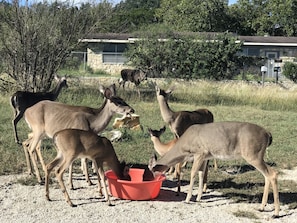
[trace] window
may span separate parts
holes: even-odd
[[[122,43],[105,43],[103,49],[103,56],[102,54],[103,63],[113,64],[118,63],[124,63],[128,60],[127,59],[123,54],[125,50],[127,47],[127,45]]]

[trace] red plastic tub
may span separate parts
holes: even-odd
[[[113,196],[123,199],[130,200],[150,200],[156,198],[159,194],[162,182],[167,178],[163,175],[156,176],[154,180],[150,181],[142,181],[142,178],[144,171],[143,169],[131,168],[130,167],[129,174],[131,178],[131,181],[121,180],[118,179],[115,173],[111,170],[106,171],[105,174],[107,178],[110,191]]]

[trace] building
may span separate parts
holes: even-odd
[[[131,34],[102,33],[88,35],[90,36],[80,41],[87,44],[87,65],[95,70],[104,70],[109,73],[120,73],[120,70],[128,66],[124,63],[128,61],[123,54],[129,43],[132,44],[138,39]],[[279,66],[281,68],[286,61],[297,62],[297,37],[262,36],[237,36],[238,40],[243,42],[242,55],[267,58],[267,61],[265,65],[268,69],[268,76],[274,76],[274,67]]]

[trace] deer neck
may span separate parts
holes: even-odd
[[[174,112],[171,110],[168,104],[167,99],[166,101],[164,97],[159,98],[158,96],[158,102],[160,107],[161,115],[164,121],[164,122],[168,123],[172,123],[171,122],[173,119]]]
[[[106,128],[110,121],[113,116],[114,112],[109,109],[109,104],[107,99],[106,98],[102,106],[102,107],[95,111],[94,115],[89,119],[90,124],[90,128],[97,134],[102,131]]]
[[[168,150],[168,146],[166,144],[162,143],[158,137],[152,136],[151,139],[154,145],[154,147],[157,153],[161,156],[163,156]]]
[[[56,100],[62,88],[62,82],[59,82],[57,85],[51,92],[53,96],[53,100]]]

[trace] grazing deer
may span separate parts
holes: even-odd
[[[176,138],[166,143],[161,142],[160,137],[165,131],[166,129],[165,125],[164,127],[159,130],[153,130],[150,128],[148,128],[148,131],[151,137],[151,139],[154,145],[154,148],[156,151],[161,157],[165,155],[168,151],[172,149],[172,148],[176,143],[178,139]],[[179,195],[181,184],[181,168],[185,166],[186,162],[180,162],[175,165],[175,168],[171,167],[170,166],[170,170],[167,172],[172,173],[174,168],[175,170],[174,176],[177,178],[178,182],[178,187],[177,192]],[[204,179],[200,178],[201,174],[199,174],[199,181],[202,181],[203,179],[204,185],[203,191],[205,192],[206,191],[207,173],[207,171],[204,175]]]
[[[243,122],[215,122],[217,123],[200,124],[190,126],[178,140],[171,150],[164,155],[155,165],[152,169],[155,172],[164,172],[171,166],[183,161],[189,156],[193,156],[194,160],[192,168],[189,189],[185,202],[189,202],[192,196],[192,191],[197,171],[202,168],[204,161],[214,158],[225,160],[244,158],[249,164],[255,167],[258,171],[262,173],[265,179],[265,184],[260,211],[263,211],[268,199],[269,188],[270,184],[272,185],[275,210],[274,217],[278,217],[280,208],[277,181],[277,172],[263,161],[266,149],[272,142],[272,134],[259,126],[254,124]],[[202,182],[199,181],[198,195],[196,201],[200,201],[202,194]]]
[[[71,129],[91,130],[97,133],[106,128],[114,114],[127,115],[134,113],[134,109],[129,106],[124,100],[114,95],[115,90],[109,88],[115,88],[115,84],[105,89],[104,94],[105,99],[101,107],[97,109],[83,106],[75,106],[49,101],[42,101],[29,108],[25,112],[25,119],[28,125],[32,130],[33,136],[30,140],[28,150],[38,181],[42,182],[37,164],[33,158],[33,154],[37,149],[37,154],[41,154],[37,146],[44,136],[52,138],[55,133],[64,129],[73,128]],[[40,157],[41,163],[44,170],[46,169],[41,155]],[[27,161],[29,173],[32,173],[31,165]],[[69,184],[73,187],[72,183]],[[86,175],[87,179],[88,175]],[[71,177],[70,180],[72,182]]]
[[[65,77],[59,78],[56,75],[54,79],[58,80],[58,84],[56,86],[52,91],[48,92],[37,92],[19,91],[15,92],[10,98],[10,103],[14,111],[14,118],[12,121],[15,139],[15,141],[19,144],[21,144],[18,137],[17,130],[17,124],[23,116],[26,109],[43,100],[48,100],[55,101],[57,98],[63,87],[68,87],[67,82]]]
[[[58,132],[54,135],[53,139],[56,146],[57,152],[56,158],[46,166],[45,177],[46,198],[50,201],[49,194],[49,177],[50,173],[54,167],[59,166],[55,173],[66,201],[71,207],[76,206],[71,201],[63,180],[63,173],[75,159],[85,157],[93,161],[98,178],[98,186],[100,195],[102,195],[100,180],[101,179],[104,191],[105,200],[111,205],[106,185],[103,167],[103,163],[106,163],[121,180],[131,180],[129,174],[129,169],[124,162],[121,163],[118,159],[112,144],[106,137],[99,137],[95,132],[75,129],[66,129]]]

